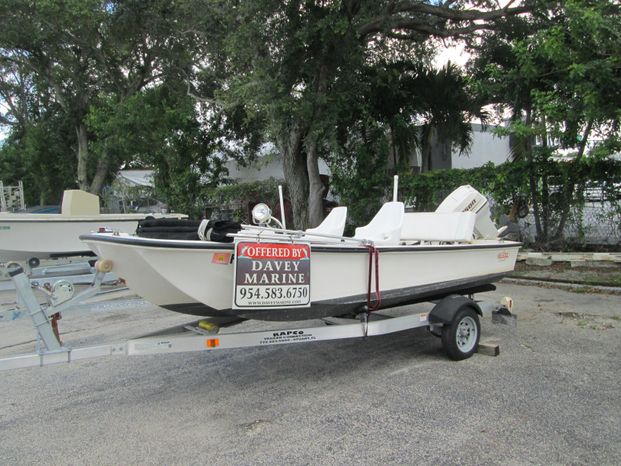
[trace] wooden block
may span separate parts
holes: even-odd
[[[478,348],[478,353],[485,355],[492,356],[498,356],[500,353],[500,349],[499,344],[493,343],[479,343]]]

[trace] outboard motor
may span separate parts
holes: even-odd
[[[494,239],[498,237],[499,233],[494,223],[492,222],[489,204],[485,196],[469,185],[462,185],[446,197],[436,210],[439,213],[462,212],[474,212],[476,216],[474,231],[478,238],[489,239]]]

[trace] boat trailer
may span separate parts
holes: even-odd
[[[510,323],[515,322],[515,315],[511,314],[512,302],[511,298],[504,298],[501,304],[474,300],[472,296],[450,295],[439,300],[431,311],[392,316],[369,311],[366,307],[352,318],[330,317],[322,319],[322,325],[314,327],[299,327],[274,330],[231,333],[220,333],[219,321],[206,318],[194,323],[175,327],[141,337],[121,342],[94,346],[74,348],[61,342],[57,324],[60,313],[67,314],[77,310],[77,305],[94,299],[98,300],[116,298],[113,292],[101,293],[101,286],[113,267],[111,261],[101,260],[95,264],[96,273],[91,287],[77,294],[70,282],[60,280],[44,290],[33,285],[21,267],[10,269],[9,274],[15,285],[20,309],[12,311],[11,319],[29,316],[37,335],[37,342],[34,353],[24,354],[0,358],[0,370],[40,366],[108,356],[127,356],[161,354],[273,345],[377,336],[423,327],[427,328],[434,335],[440,337],[449,358],[456,360],[466,359],[479,350],[480,326],[479,317],[491,315],[493,322]],[[35,287],[45,293],[47,302],[41,305],[34,293]],[[0,321],[7,316],[0,312]],[[497,349],[492,354],[498,354]]]

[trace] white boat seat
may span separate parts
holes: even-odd
[[[368,225],[362,227],[356,228],[354,238],[373,241],[375,245],[381,246],[398,245],[400,240],[401,231],[404,219],[404,204],[401,202],[388,202],[383,205]]]
[[[322,222],[321,224],[314,228],[310,228],[305,230],[306,235],[302,239],[321,241],[330,241],[330,238],[326,238],[318,236],[313,236],[313,234],[329,235],[334,236],[342,237],[345,227],[347,215],[347,207],[334,207]]]
[[[314,228],[306,229],[304,233],[299,239],[303,241],[324,242],[336,242],[340,241],[345,229],[347,214],[347,207],[334,207],[322,222],[321,224]],[[280,240],[287,240],[291,237],[286,234],[281,234],[278,229],[270,230],[263,230],[256,228],[245,226],[241,233],[247,235],[255,235],[264,239],[268,238]],[[199,228],[199,238],[204,239],[204,227],[202,222]],[[340,238],[332,238],[316,235],[327,235],[339,237]]]
[[[427,241],[450,242],[466,242],[473,240],[476,215],[474,212],[449,212],[445,213],[431,212],[416,212],[405,214],[401,234],[401,241]]]

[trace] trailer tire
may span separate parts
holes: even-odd
[[[475,310],[469,307],[463,307],[457,311],[450,325],[444,325],[442,328],[442,340],[443,346],[449,358],[453,360],[463,360],[472,356],[477,350],[481,332],[479,318]]]
[[[35,268],[39,266],[40,264],[40,259],[36,257],[33,257],[28,260],[28,264],[31,268]]]

